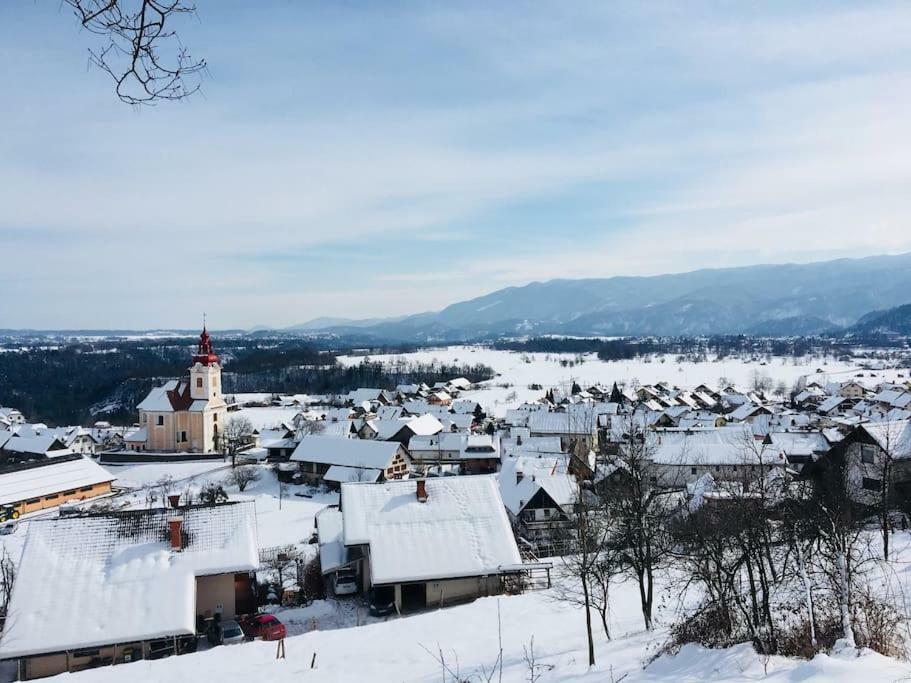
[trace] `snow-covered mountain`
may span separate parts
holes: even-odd
[[[742,333],[760,333],[799,334],[849,326],[870,311],[895,307],[911,300],[911,253],[801,264],[761,265],[735,268],[705,269],[685,273],[643,277],[616,277],[593,279],[561,279],[502,289],[480,297],[451,305],[435,313],[423,313],[394,320],[344,323],[320,328],[371,334],[380,337],[415,340],[455,340],[518,334],[620,335]]]

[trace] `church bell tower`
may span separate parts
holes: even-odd
[[[190,369],[190,392],[192,400],[200,400],[213,401],[221,398],[221,370],[219,358],[214,352],[209,334],[204,326],[198,342],[197,353],[192,357],[193,364]]]

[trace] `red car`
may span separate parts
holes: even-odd
[[[283,639],[286,635],[286,627],[274,615],[268,614],[262,614],[243,619],[240,623],[242,629],[247,638],[252,639],[260,638],[266,641],[274,641]]]

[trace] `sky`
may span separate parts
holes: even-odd
[[[212,328],[294,325],[318,316],[370,318],[433,310],[498,288],[554,278],[644,275],[761,263],[798,262],[911,251],[911,47],[911,4],[901,3],[775,2],[402,2],[197,0],[198,13],[173,22],[183,44],[209,64],[199,92],[188,100],[137,109],[117,101],[109,76],[88,64],[87,50],[99,44],[58,0],[6,0],[0,11],[0,254],[0,328],[85,329],[194,328],[206,312]]]

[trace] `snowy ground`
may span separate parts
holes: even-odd
[[[96,683],[128,680],[137,682],[218,680],[321,681],[352,681],[378,683],[402,681],[435,682],[444,680],[439,663],[434,660],[441,648],[447,665],[468,681],[479,681],[482,669],[493,670],[499,647],[498,619],[502,624],[503,682],[529,681],[524,652],[534,639],[535,656],[541,672],[540,683],[578,681],[644,683],[694,683],[698,681],[769,682],[808,681],[843,683],[909,680],[911,665],[866,651],[818,657],[810,661],[773,657],[765,661],[746,644],[716,651],[688,645],[674,655],[661,655],[678,597],[665,590],[661,595],[657,629],[650,634],[642,629],[636,587],[628,582],[613,589],[611,624],[614,640],[608,641],[599,627],[596,634],[596,667],[588,668],[585,647],[584,617],[578,608],[556,601],[548,590],[520,596],[482,599],[470,604],[355,626],[360,618],[353,602],[338,607],[333,601],[320,601],[307,608],[279,611],[277,615],[289,624],[292,635],[286,640],[286,660],[275,659],[276,644],[256,642],[153,662],[142,662],[67,675],[65,681]]]
[[[724,377],[745,388],[749,386],[753,373],[758,371],[776,381],[783,381],[790,387],[800,376],[811,375],[819,382],[828,377],[842,381],[860,371],[857,365],[826,359],[802,359],[798,365],[790,358],[773,358],[771,363],[765,364],[734,359],[701,363],[687,362],[677,363],[674,357],[639,359],[627,361],[602,361],[594,354],[521,353],[471,346],[452,346],[392,356],[370,355],[371,360],[388,361],[399,358],[414,362],[430,362],[434,360],[448,364],[484,364],[493,368],[498,376],[482,385],[481,389],[462,393],[463,397],[472,398],[499,417],[514,404],[537,399],[549,388],[570,388],[574,380],[584,386],[598,383],[609,386],[615,381],[629,383],[635,379],[644,384],[666,381],[684,388],[690,388],[703,383],[716,387],[720,378]],[[340,356],[339,361],[346,364],[357,364],[364,356]],[[893,378],[896,372],[882,371],[874,374],[881,380]],[[542,390],[528,389],[532,383],[543,386]]]

